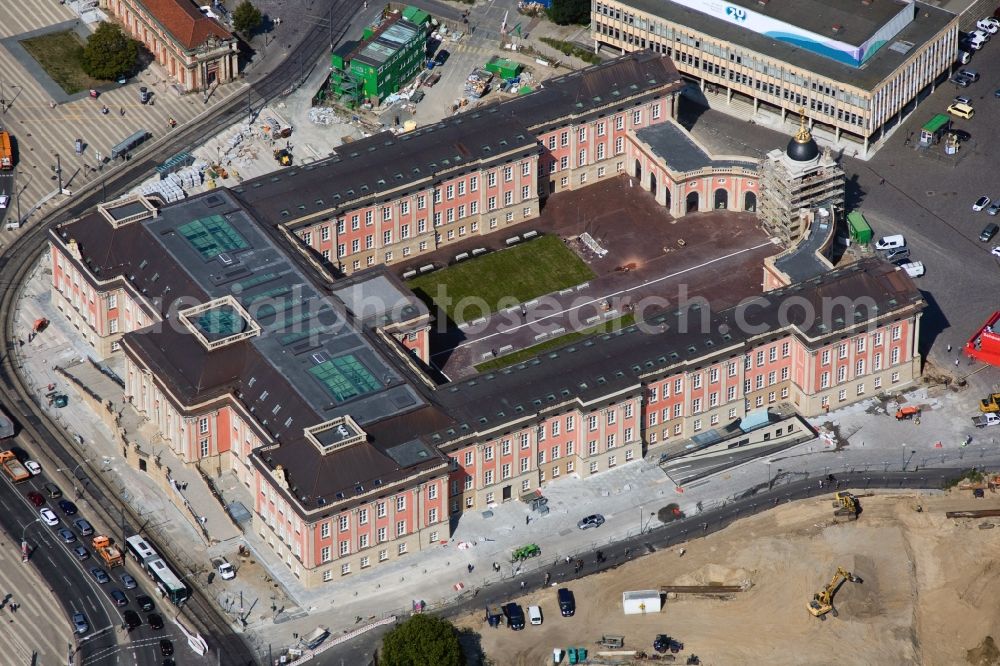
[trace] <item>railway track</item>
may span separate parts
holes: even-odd
[[[126,191],[135,183],[149,176],[156,166],[175,154],[198,144],[239,119],[301,85],[311,68],[304,68],[302,63],[315,63],[330,46],[342,38],[359,6],[347,0],[335,0],[328,20],[335,24],[314,24],[296,47],[272,70],[250,78],[244,94],[234,95],[187,125],[170,132],[136,157],[80,188],[66,204],[27,227],[23,234],[0,254],[0,349],[0,383],[12,416],[29,436],[63,466],[72,468],[82,459],[81,467],[87,469],[93,503],[108,525],[119,525],[126,532],[144,523],[128,505],[120,502],[115,491],[98,471],[92,468],[74,440],[45,413],[25,379],[20,375],[15,350],[17,342],[14,326],[23,280],[46,248],[49,229],[79,216],[99,203]],[[241,665],[258,663],[257,656],[198,585],[192,585],[192,594],[181,613],[208,641],[211,649],[217,652],[219,664]],[[176,569],[177,558],[167,544],[153,543],[156,550]]]

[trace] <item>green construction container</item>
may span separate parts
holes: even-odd
[[[520,87],[518,91],[518,95],[525,95],[531,93],[533,90],[531,86],[527,85],[524,85]]]
[[[430,15],[426,12],[413,6],[407,6],[402,13],[403,18],[418,26],[428,27],[430,23]]]
[[[505,58],[494,56],[490,60],[485,66],[486,70],[495,74],[504,79],[510,79],[516,77],[523,69],[522,65]]]
[[[871,242],[873,234],[872,229],[863,215],[860,211],[853,211],[847,215],[847,220],[851,239],[855,242],[861,245],[866,245]]]

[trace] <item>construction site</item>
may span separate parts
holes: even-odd
[[[563,584],[575,594],[576,611],[573,617],[561,617],[555,586],[512,600],[525,608],[538,605],[544,622],[516,631],[488,626],[481,613],[466,615],[457,624],[480,633],[483,652],[492,664],[535,665],[558,663],[615,664],[690,663],[713,664],[970,664],[977,666],[1000,664],[1000,613],[993,599],[1000,590],[1000,573],[991,554],[1000,546],[1000,501],[994,480],[976,479],[944,493],[871,493],[837,497],[831,494],[782,506],[738,522],[720,532],[636,559],[606,572]],[[654,598],[636,607],[635,599],[652,593]]]

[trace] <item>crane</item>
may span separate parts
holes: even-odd
[[[832,600],[841,585],[846,581],[858,583],[863,583],[862,579],[841,567],[838,567],[836,572],[830,583],[825,586],[821,591],[816,593],[808,605],[808,612],[815,617],[821,617],[833,610]]]

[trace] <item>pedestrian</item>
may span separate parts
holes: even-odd
[[[528,525],[530,524],[530,515],[526,515],[525,518],[525,524]]]
[[[580,567],[579,562],[577,562],[574,567],[574,572],[575,574],[579,573],[580,569]]]
[[[544,581],[544,585],[547,586],[549,585],[551,578],[551,574],[547,572],[545,575]]]
[[[947,352],[952,352],[952,345],[950,344],[948,345],[947,346]]]
[[[886,179],[882,178],[880,180],[880,185],[884,185],[885,184],[885,180]]]
[[[468,573],[472,573],[474,567],[471,563],[467,565],[467,567]]]
[[[565,563],[569,563],[571,559],[570,556],[565,556]]]
[[[523,590],[524,590],[526,585],[525,581],[522,580],[520,583],[520,589]]]
[[[955,359],[954,364],[957,368],[959,365],[959,359]]]

